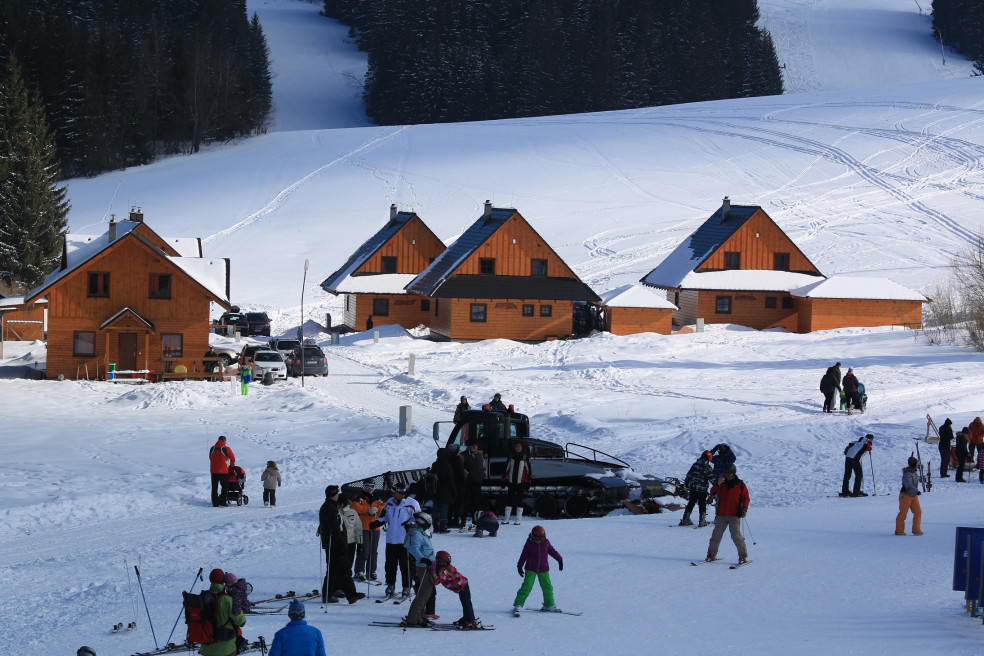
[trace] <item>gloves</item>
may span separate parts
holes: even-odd
[[[368,512],[371,516],[375,516],[378,515],[378,508],[375,507],[371,507]]]
[[[522,566],[517,566],[517,570],[520,576],[521,577],[525,577],[525,573]]]
[[[382,522],[378,520],[374,520],[374,521],[369,522],[369,529],[374,530],[382,526],[383,522]]]
[[[562,559],[560,562],[559,560],[558,567],[559,571],[563,571],[564,566],[563,561]]]
[[[426,558],[422,558],[420,561],[425,567],[429,567],[432,563],[431,559]]]

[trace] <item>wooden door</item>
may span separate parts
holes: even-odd
[[[132,371],[137,369],[137,334],[133,333],[120,333],[118,336],[118,355],[117,370]]]

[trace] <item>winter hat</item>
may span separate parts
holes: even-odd
[[[293,599],[288,608],[288,617],[292,620],[299,620],[305,618],[305,605],[298,599]]]
[[[848,371],[848,373],[853,373],[853,368],[849,368]]]
[[[406,483],[398,482],[392,486],[392,491],[395,493],[405,494],[406,490]]]
[[[865,438],[869,440],[873,440],[874,437],[873,434],[868,433],[870,434],[866,434]]]
[[[96,652],[91,648],[87,646],[82,646],[77,651],[77,656],[96,656]]]
[[[736,474],[736,466],[732,463],[727,465],[726,465],[724,469],[724,473],[729,473]]]
[[[441,550],[436,553],[436,562],[442,562],[447,564],[451,564],[451,556],[447,551]]]
[[[840,363],[839,361],[835,363],[835,366],[840,367],[841,365],[841,361]]]
[[[461,402],[467,402],[467,398],[465,396],[461,396],[460,399]]]
[[[339,487],[336,485],[330,485],[325,488],[325,495],[327,499],[333,497],[339,493]]]
[[[375,485],[373,481],[371,480],[365,480],[363,483],[363,489],[368,490],[370,490],[375,489]]]
[[[219,568],[215,568],[210,572],[209,579],[210,583],[224,584],[225,580],[225,572]]]
[[[910,456],[908,459],[908,465],[910,468],[914,468],[918,465],[918,461],[914,456]]]
[[[224,581],[227,586],[232,586],[238,581],[238,577],[234,574],[230,572],[226,572],[224,577]]]

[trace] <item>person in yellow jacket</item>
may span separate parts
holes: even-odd
[[[381,531],[379,527],[370,528],[369,523],[377,519],[382,511],[385,504],[374,496],[375,487],[372,480],[366,480],[363,484],[363,490],[357,499],[352,501],[351,508],[357,512],[362,524],[362,542],[358,545],[354,571],[355,569],[354,581],[364,582],[368,579],[373,581],[377,580],[378,545]]]
[[[225,572],[217,568],[212,570],[209,576],[210,586],[210,592],[216,596],[216,608],[215,627],[216,637],[221,639],[208,644],[201,645],[199,653],[203,656],[234,656],[238,653],[237,644],[237,628],[245,625],[246,620],[244,612],[233,613],[233,598],[225,592]]]

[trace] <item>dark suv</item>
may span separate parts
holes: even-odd
[[[317,375],[328,376],[328,365],[326,356],[320,347],[315,345],[305,345],[303,348],[303,356],[300,349],[296,349],[287,360],[288,373],[293,377],[302,376],[302,357],[303,359],[303,375]]]
[[[253,336],[257,335],[270,337],[271,333],[271,329],[270,320],[266,312],[247,312],[245,316],[248,324],[248,335]]]
[[[215,321],[213,331],[218,334],[229,335],[227,326],[235,326],[235,331],[242,335],[248,335],[249,325],[246,314],[235,312],[227,312],[222,314],[220,318]]]

